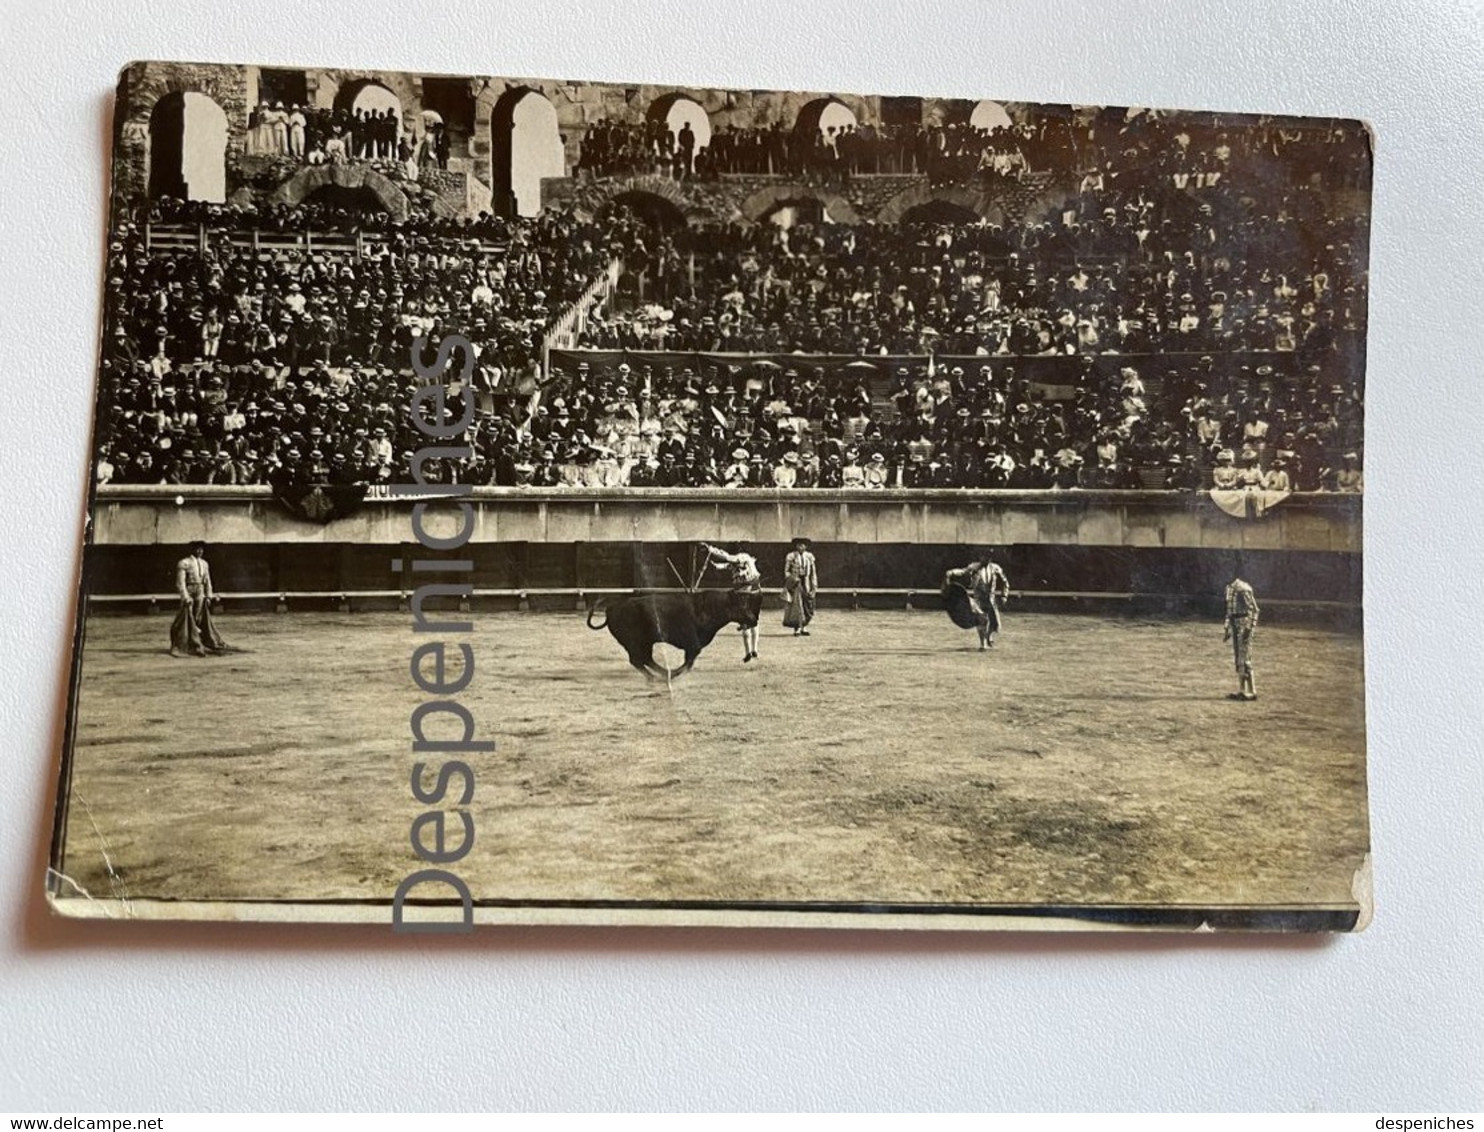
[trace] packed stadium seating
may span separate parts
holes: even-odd
[[[413,217],[399,222],[358,202],[228,206],[155,199],[120,217],[110,245],[100,400],[100,481],[116,483],[376,483],[398,479],[420,439],[408,421],[413,339],[464,333],[477,349],[475,370],[451,392],[475,400],[474,458],[433,465],[429,474],[461,483],[505,486],[1018,489],[1263,487],[1273,491],[1361,489],[1367,219],[1346,197],[1358,184],[1357,131],[1243,126],[1120,111],[1089,123],[1055,115],[987,131],[966,126],[717,129],[703,148],[684,150],[665,122],[593,124],[572,174],[597,179],[667,172],[683,181],[753,173],[812,183],[908,173],[955,185],[1034,175],[1058,190],[1053,208],[974,219],[929,211],[892,223],[803,220],[658,226],[619,205],[592,217],[550,206],[532,219]],[[399,162],[418,157],[386,148],[369,125],[326,118],[306,126],[318,141],[345,134],[337,161]],[[265,132],[260,113],[248,148],[281,156],[274,113]]]

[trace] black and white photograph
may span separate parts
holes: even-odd
[[[416,933],[493,923],[1319,932],[1363,929],[1372,915],[1362,600],[1366,353],[1373,135],[1362,121],[1264,113],[664,85],[300,67],[138,61],[122,68],[114,101],[102,326],[75,653],[47,898],[68,917],[382,922]]]

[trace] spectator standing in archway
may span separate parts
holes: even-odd
[[[686,121],[678,133],[676,156],[677,180],[689,180],[694,174],[694,161],[696,138],[689,121]]]

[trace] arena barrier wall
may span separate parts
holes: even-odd
[[[1361,498],[1330,494],[1292,495],[1261,519],[1233,519],[1202,494],[1173,492],[793,491],[742,495],[721,489],[552,490],[473,488],[474,530],[464,553],[474,561],[475,597],[484,606],[571,608],[607,593],[686,586],[695,578],[697,543],[749,540],[768,588],[780,587],[782,564],[792,536],[809,536],[818,560],[823,604],[935,606],[941,573],[990,547],[1023,598],[1118,603],[1155,611],[1206,607],[1238,570],[1269,600],[1356,613],[1362,594]],[[216,587],[224,596],[292,607],[397,607],[425,576],[412,576],[407,564],[429,553],[415,543],[408,500],[370,499],[353,515],[321,525],[292,517],[274,500],[268,488],[109,486],[98,491],[84,573],[89,594],[106,606],[170,599],[174,565],[192,539],[208,541]],[[434,536],[454,533],[453,508],[432,505],[427,528]]]

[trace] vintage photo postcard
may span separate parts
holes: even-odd
[[[93,459],[69,721],[47,894],[56,911],[77,917],[363,921],[414,933],[520,923],[1326,931],[1362,928],[1371,916],[1361,600],[1370,135],[1359,121],[1001,101],[141,61],[124,67],[117,89]]]

